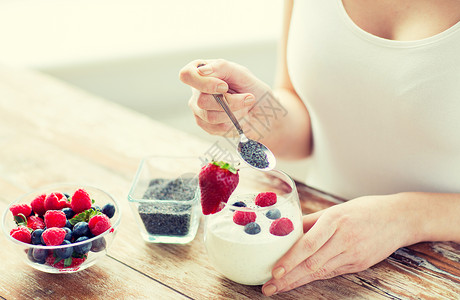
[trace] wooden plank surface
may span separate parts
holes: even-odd
[[[79,273],[52,275],[33,270],[22,262],[20,256],[4,236],[0,236],[0,254],[3,259],[0,265],[0,297],[7,299],[81,299],[82,292],[92,299],[113,298],[138,299],[180,299],[189,297],[196,299],[224,298],[241,299],[264,299],[259,286],[253,287],[236,284],[220,276],[209,264],[202,239],[203,230],[201,225],[195,240],[186,245],[165,245],[144,243],[140,235],[126,198],[135,172],[142,157],[150,155],[168,155],[201,156],[211,146],[195,138],[156,122],[140,114],[72,88],[53,79],[27,71],[0,67],[0,205],[2,212],[8,203],[31,189],[58,182],[75,182],[97,186],[114,195],[120,203],[123,213],[122,222],[108,256],[92,267]],[[365,271],[309,284],[287,293],[270,298],[279,299],[460,299],[460,245],[452,243],[421,243],[397,251],[388,259]],[[298,191],[304,213],[310,213],[345,201],[298,183]]]

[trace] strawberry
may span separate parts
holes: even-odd
[[[30,216],[28,217],[27,218],[27,227],[33,230],[39,229],[43,229],[45,228],[45,224],[43,220],[39,217],[35,216]]]
[[[287,235],[291,232],[292,232],[294,228],[293,224],[291,220],[287,218],[279,218],[272,223],[269,229],[270,233],[277,236],[283,236]]]
[[[31,215],[32,209],[30,205],[26,204],[13,204],[15,205],[11,205],[9,209],[13,215],[14,216],[18,216],[19,214],[23,214],[26,217],[30,215]]]
[[[227,203],[230,196],[237,186],[239,181],[239,177],[238,170],[234,168],[231,164],[221,161],[217,162],[212,162],[204,166],[201,170],[199,176],[199,184],[201,192],[201,203],[203,214],[206,215],[216,213],[221,202]]]
[[[90,197],[88,193],[83,189],[77,189],[71,199],[71,209],[77,214],[91,208],[92,202]]]
[[[44,201],[44,207],[46,211],[51,210],[60,210],[63,208],[67,207],[67,199],[62,193],[58,192],[53,192],[46,197]]]
[[[90,218],[88,222],[88,226],[92,234],[96,236],[104,232],[110,228],[111,226],[110,220],[106,215],[102,214],[98,215],[96,215]]]
[[[10,232],[10,236],[22,242],[27,243],[31,243],[31,234],[30,230],[26,227],[22,225],[12,229]]]
[[[272,192],[264,192],[258,194],[255,199],[255,204],[261,207],[265,207],[273,205],[277,202],[277,197],[276,193]]]
[[[243,211],[235,211],[233,217],[233,222],[239,225],[241,225],[243,226],[256,221],[256,214],[255,212]]]

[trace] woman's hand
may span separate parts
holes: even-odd
[[[218,60],[195,60],[185,66],[180,72],[180,80],[193,88],[192,96],[189,101],[189,106],[194,114],[197,124],[206,131],[211,134],[218,135],[223,135],[234,128],[229,118],[211,94],[224,94],[228,102],[230,108],[238,120],[247,117],[247,122],[242,122],[243,131],[250,122],[251,114],[247,113],[253,109],[257,99],[259,99],[268,92],[270,92],[270,87],[258,79],[246,68],[235,63],[220,59]],[[248,136],[251,137],[250,131],[248,130]]]
[[[418,219],[410,210],[410,206],[400,201],[400,194],[385,196],[372,196],[359,198],[337,205],[316,213],[304,216],[304,235],[275,265],[272,272],[273,278],[263,285],[262,291],[265,295],[269,296],[275,293],[285,292],[313,281],[331,278],[342,274],[358,272],[364,270],[386,258],[398,248],[418,242],[417,235],[413,231],[417,226],[414,221]]]

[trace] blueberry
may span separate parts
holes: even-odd
[[[41,238],[42,234],[45,231],[42,229],[37,229],[33,231],[31,237],[31,243],[34,245],[38,245],[42,244],[44,245]]]
[[[90,232],[89,230],[88,223],[86,222],[79,222],[75,224],[73,228],[73,237],[77,237],[76,238],[80,237],[85,236]]]
[[[54,250],[54,254],[58,257],[63,258],[61,259],[66,259],[71,257],[73,252],[73,247],[66,247],[64,248],[59,248]],[[67,245],[71,244],[70,241],[66,240],[65,239],[61,245]]]
[[[65,227],[71,229],[73,229],[73,225],[71,224],[69,220],[66,220],[66,222]]]
[[[271,209],[266,213],[266,217],[273,220],[279,219],[281,216],[281,214],[279,210],[275,208],[272,209]]]
[[[69,195],[70,194],[64,193],[64,195],[67,199],[71,199],[71,196]]]
[[[63,212],[65,213],[67,219],[69,219],[74,218],[72,217],[76,214],[75,213],[71,208],[63,208],[62,211]]]
[[[28,259],[33,262],[35,262],[35,259],[33,257],[33,248],[29,248],[27,254]]]
[[[78,254],[85,254],[89,252],[92,246],[92,242],[86,242],[81,245],[75,246],[73,247],[75,252]],[[88,240],[88,237],[84,236],[80,237],[74,242],[77,243]]]
[[[113,204],[109,203],[108,203],[104,205],[102,209],[102,213],[104,213],[107,217],[112,218],[115,213],[115,206]]]
[[[254,235],[260,233],[261,229],[261,228],[258,223],[252,222],[247,224],[244,227],[244,231],[249,234]]]
[[[45,263],[46,259],[48,255],[48,250],[46,249],[34,248],[32,252],[32,257],[34,258],[35,262],[42,264]]]
[[[97,239],[92,242],[92,245],[90,250],[93,252],[98,252],[104,250],[106,247],[106,241],[104,237],[102,237]]]
[[[40,235],[40,239],[41,245],[46,245],[45,241],[44,243],[43,235]],[[46,229],[47,228],[43,229],[46,230]]]
[[[247,206],[244,202],[240,201],[233,203],[232,206],[241,207],[247,207]],[[235,211],[234,209],[230,209],[230,211]]]
[[[66,231],[65,240],[70,241],[71,241],[71,239],[73,235],[73,233],[71,229],[67,227],[62,228]]]

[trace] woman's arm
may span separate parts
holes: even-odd
[[[291,17],[293,6],[293,0],[285,0],[282,33],[278,48],[277,70],[276,74],[274,90],[275,96],[287,110],[289,113],[280,125],[284,128],[268,138],[271,140],[263,140],[278,157],[290,159],[303,158],[307,157],[311,152],[311,127],[309,114],[303,102],[295,91],[289,76],[287,65],[287,47]],[[295,136],[292,132],[296,132]]]
[[[408,217],[412,218],[414,223],[414,231],[415,242],[428,241],[452,241],[460,243],[460,194],[420,193],[422,192],[406,192],[397,194],[401,202],[402,211],[408,211]]]

